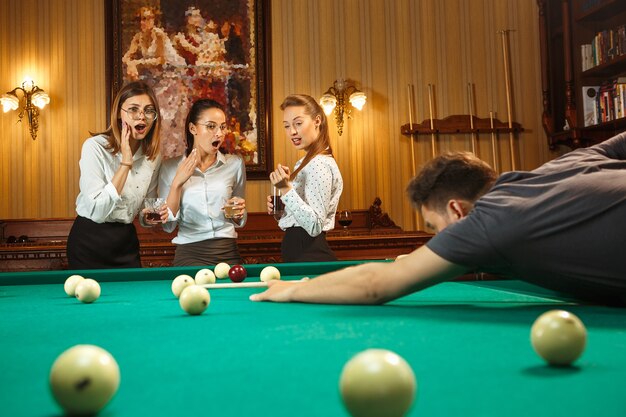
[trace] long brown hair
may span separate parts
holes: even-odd
[[[304,107],[304,113],[314,119],[319,116],[321,121],[319,128],[319,134],[317,140],[310,145],[302,162],[298,168],[291,174],[290,179],[293,180],[302,169],[316,156],[320,154],[333,156],[332,149],[330,143],[330,138],[327,118],[322,108],[312,96],[301,94],[294,94],[286,97],[279,108],[284,111],[287,107]]]
[[[155,94],[151,87],[146,83],[142,81],[137,81],[126,84],[122,87],[115,98],[111,108],[109,126],[104,132],[89,133],[93,135],[103,135],[107,137],[108,143],[107,149],[116,154],[121,150],[121,129],[120,116],[122,104],[128,99],[132,97],[145,94],[149,96],[154,106],[157,113],[157,117],[153,122],[149,132],[141,142],[142,150],[149,160],[153,160],[159,155],[160,149],[160,112],[158,102]]]

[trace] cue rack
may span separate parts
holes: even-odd
[[[496,172],[500,172],[498,165],[498,135],[503,134],[508,134],[509,138],[510,155],[512,171],[516,169],[516,158],[514,144],[514,135],[524,131],[523,127],[518,123],[512,121],[511,87],[510,82],[511,78],[509,65],[508,34],[512,30],[501,30],[496,33],[501,36],[503,55],[503,62],[507,107],[508,122],[502,122],[494,117],[494,112],[490,110],[488,118],[481,118],[474,115],[474,99],[473,84],[468,83],[467,88],[469,107],[469,114],[451,115],[442,119],[436,119],[434,107],[434,88],[433,84],[428,84],[428,92],[429,118],[424,120],[420,123],[413,123],[413,86],[408,84],[408,99],[409,123],[401,126],[401,134],[411,137],[411,148],[413,177],[416,173],[416,167],[413,141],[420,135],[430,136],[432,158],[437,156],[438,138],[439,134],[471,134],[471,147],[470,151],[479,157],[478,140],[478,134],[489,134],[491,139],[492,165]]]

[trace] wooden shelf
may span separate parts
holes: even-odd
[[[401,133],[407,136],[415,134],[421,135],[438,134],[491,133],[499,133],[520,132],[524,130],[519,123],[512,122],[512,128],[509,128],[508,122],[503,122],[497,119],[493,119],[493,129],[491,126],[491,118],[480,118],[475,116],[463,115],[452,115],[442,119],[432,119],[433,130],[431,127],[431,120],[427,119],[418,124],[415,123],[411,125],[407,123],[401,126]],[[472,123],[470,121],[471,117]]]
[[[608,77],[615,78],[623,72],[626,72],[626,54],[623,54],[614,58],[610,61],[591,68],[583,72],[582,75],[584,77]]]
[[[583,131],[606,130],[622,130],[626,129],[626,116],[621,118],[617,119],[611,121],[598,124],[589,126],[582,128]]]
[[[555,132],[549,136],[549,145],[551,149],[555,149],[559,145],[567,146],[571,148],[587,147],[601,142],[626,130],[626,118],[621,118],[615,120],[590,126],[575,128],[565,131]]]
[[[592,43],[595,35],[604,30],[615,30],[626,22],[626,0],[537,0],[541,49],[543,110],[542,123],[552,150],[561,145],[576,148],[595,144],[626,130],[626,123],[623,119],[584,127],[584,107],[583,86],[599,86],[626,74],[626,54],[616,56],[610,61],[581,72],[583,55],[581,45]],[[563,125],[567,125],[571,128],[566,131],[562,130]],[[556,42],[562,33],[562,42]]]
[[[597,0],[594,5],[584,10],[582,8],[583,3],[592,4],[587,0],[579,0],[577,4],[578,6],[576,10],[574,19],[578,22],[586,22],[600,20],[604,20],[614,15],[619,12],[626,10],[626,1],[622,0]]]

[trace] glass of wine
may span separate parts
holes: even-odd
[[[350,211],[348,210],[343,210],[338,213],[338,223],[343,227],[344,233],[348,234],[347,233],[347,229],[349,225],[350,226],[352,222],[352,216]]]
[[[276,221],[280,220],[284,214],[285,209],[285,205],[281,199],[281,192],[275,187],[273,187],[273,192],[272,199],[273,209],[272,214]]]
[[[166,200],[163,198],[146,198],[144,201],[144,206],[146,210],[146,219],[149,224],[155,224],[161,221],[160,211],[162,206],[166,204]]]

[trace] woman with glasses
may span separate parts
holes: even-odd
[[[279,227],[286,231],[281,246],[282,261],[287,262],[311,262],[332,261],[337,259],[326,241],[325,233],[334,228],[336,211],[343,188],[343,180],[337,164],[333,156],[328,129],[328,121],[320,105],[309,95],[289,95],[280,106],[283,111],[283,124],[287,137],[296,149],[306,151],[305,156],[296,163],[293,172],[286,166],[278,164],[276,170],[271,173],[269,179],[273,186],[280,191],[281,199],[285,207],[284,214],[279,221]],[[273,212],[272,195],[267,197],[268,214]]]
[[[186,119],[186,150],[183,156],[167,160],[162,167],[159,180],[159,196],[166,197],[169,217],[163,227],[167,232],[172,232],[178,225],[178,234],[172,241],[176,246],[174,266],[190,266],[213,265],[222,262],[233,264],[243,263],[236,242],[237,234],[235,229],[244,226],[247,218],[245,207],[245,191],[246,175],[244,160],[236,155],[222,153],[220,149],[228,132],[225,113],[221,104],[209,99],[200,99],[193,104]]]
[[[133,221],[141,210],[145,197],[155,197],[161,158],[159,134],[160,127],[158,102],[152,89],[146,83],[137,81],[127,84],[119,91],[112,105],[109,127],[106,131],[94,134],[83,144],[80,162],[80,191],[76,201],[77,217],[68,237],[67,254],[70,269],[84,269],[141,267],[139,252],[139,243]],[[147,224],[142,213],[139,221]]]

